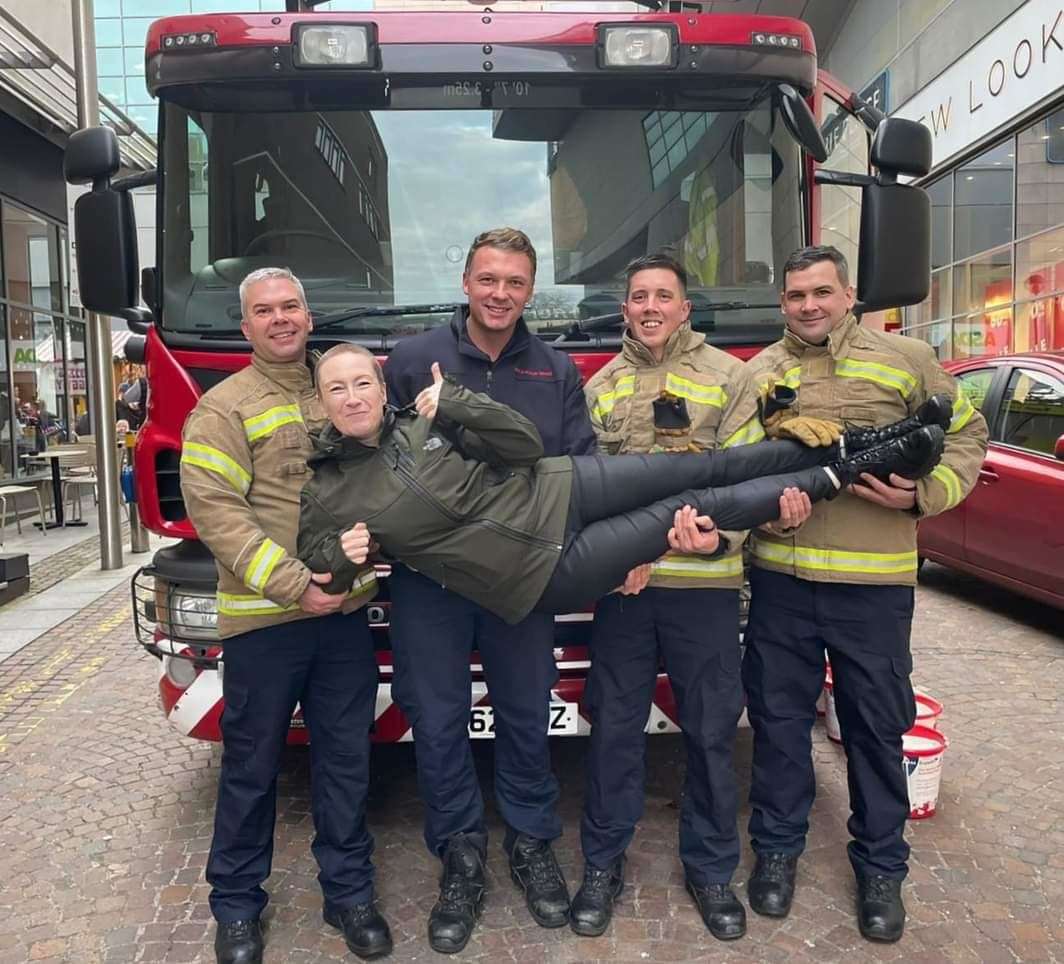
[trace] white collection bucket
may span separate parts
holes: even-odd
[[[943,759],[948,742],[944,734],[927,726],[917,725],[903,735],[903,763],[907,779],[910,808],[910,819],[922,819],[935,815],[939,792]]]
[[[825,727],[828,738],[834,742],[841,743],[841,730],[836,710],[833,688],[833,680],[830,665],[826,671],[823,693],[825,704]]]
[[[939,720],[943,711],[943,706],[939,701],[925,693],[917,690],[914,691],[916,708],[916,725],[923,726],[933,729],[938,729]]]

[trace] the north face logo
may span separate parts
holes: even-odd
[[[442,446],[443,442],[439,437],[431,436],[426,441],[423,446],[423,451],[434,451]]]

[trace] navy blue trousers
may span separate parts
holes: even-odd
[[[901,737],[915,722],[909,643],[914,596],[912,587],[812,582],[754,567],[751,574],[752,599],[743,669],[749,716],[755,734],[751,794],[750,835],[754,852],[800,854],[805,846],[809,814],[815,795],[815,778],[811,755],[811,729],[816,718],[815,703],[823,685],[825,648],[831,663],[835,701],[846,755],[851,814],[848,822],[850,863],[858,876],[877,874],[899,879],[906,877],[909,848],[903,836],[909,809]]]
[[[222,716],[223,751],[211,851],[205,876],[211,885],[210,904],[214,917],[220,922],[259,917],[269,898],[262,886],[271,871],[276,805],[276,785],[290,720],[298,700],[310,735],[312,813],[316,833],[311,847],[320,869],[318,877],[326,902],[340,909],[373,899],[372,839],[366,827],[365,811],[369,774],[369,735],[374,716],[378,674],[364,609],[348,615],[334,614],[252,631],[224,640],[223,693],[225,704]]]
[[[497,807],[510,830],[548,840],[559,837],[562,827],[557,811],[558,783],[551,770],[548,728],[550,692],[558,677],[553,655],[553,616],[534,613],[514,627],[477,605],[400,565],[394,565],[389,583],[392,602],[390,632],[394,664],[393,695],[413,727],[420,794],[425,807],[425,841],[431,853],[442,855],[450,838],[459,833],[484,834],[484,808],[468,737],[471,701],[470,651],[478,650],[495,715],[494,782]]]
[[[733,755],[736,727],[743,705],[740,669],[738,589],[647,589],[635,596],[609,595],[597,603],[591,646],[592,657],[585,703],[592,719],[581,841],[586,862],[602,870],[627,849],[643,811],[647,723],[661,655],[671,682],[686,748],[687,764],[679,826],[679,853],[689,879],[698,885],[729,882],[740,858],[737,824],[737,789]]]

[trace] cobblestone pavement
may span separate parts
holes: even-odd
[[[490,889],[482,923],[461,959],[480,961],[810,961],[1064,961],[1064,642],[1059,633],[1060,614],[929,565],[918,598],[914,636],[915,682],[946,704],[941,726],[951,740],[937,816],[911,825],[912,867],[905,891],[910,927],[899,945],[875,947],[860,940],[852,916],[852,880],[844,850],[847,799],[841,751],[817,729],[815,749],[819,786],[809,850],[802,861],[795,910],[783,923],[750,915],[748,937],[728,946],[709,938],[684,891],[675,840],[683,746],[674,736],[651,739],[646,816],[629,852],[629,883],[607,936],[591,940],[534,925],[508,879],[497,816],[491,814]],[[177,737],[155,705],[156,663],[134,647],[126,590],[118,589],[0,665],[0,964],[30,961],[70,962],[211,961],[212,928],[202,873],[209,842],[219,748]],[[434,900],[438,864],[423,851],[411,745],[381,746],[375,754],[370,817],[376,835],[381,905],[393,926],[396,962],[434,959],[424,937],[425,917]],[[343,941],[323,924],[312,857],[306,753],[291,751],[281,781],[267,957],[272,963],[344,960]],[[562,784],[565,833],[556,849],[570,883],[579,880],[578,818],[582,789],[583,740],[559,740],[554,760]],[[745,783],[751,754],[750,730],[739,733],[736,761]],[[491,744],[477,744],[476,757],[486,789],[491,765]],[[736,880],[741,898],[752,860],[746,853]]]

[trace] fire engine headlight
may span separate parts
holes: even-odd
[[[341,68],[346,69],[375,67],[377,60],[377,48],[375,34],[375,25],[323,24],[300,24],[295,26],[296,66],[308,68]]]
[[[676,25],[668,24],[652,25],[603,25],[599,27],[598,45],[601,66],[613,68],[670,68],[675,66],[678,47]]]
[[[174,589],[170,594],[167,619],[165,629],[170,637],[179,640],[198,639],[217,639],[217,605],[215,596]]]

